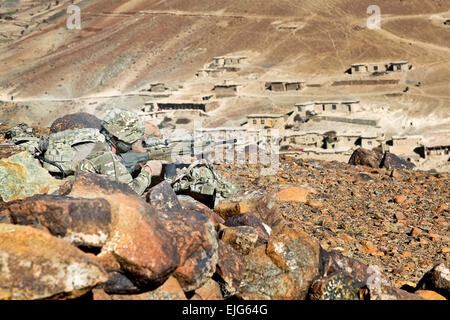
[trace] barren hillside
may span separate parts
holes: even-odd
[[[190,1],[124,0],[44,1],[10,1],[1,3],[0,80],[0,97],[4,100],[26,104],[30,108],[12,106],[13,112],[1,114],[1,122],[22,118],[49,124],[54,117],[78,109],[99,113],[105,111],[91,103],[101,96],[106,105],[124,104],[132,108],[140,106],[141,101],[105,100],[110,96],[136,92],[154,81],[183,83],[186,93],[195,81],[195,73],[216,56],[230,54],[241,54],[248,57],[247,69],[232,76],[245,84],[241,97],[250,112],[236,112],[236,107],[225,101],[227,112],[219,114],[223,120],[211,119],[211,124],[238,123],[247,114],[257,110],[289,109],[297,100],[343,96],[382,100],[414,117],[424,117],[432,113],[441,120],[448,116],[450,61],[450,29],[442,23],[450,10],[450,0],[379,1],[382,17],[382,30],[370,30],[366,27],[367,9],[373,1],[328,0],[278,1]],[[343,77],[351,62],[410,60],[415,69],[394,88],[332,88],[328,86],[283,100],[268,98],[258,91],[264,81],[276,79],[303,79],[309,82],[325,84]],[[69,16],[65,11],[72,1],[81,8],[81,30],[67,30],[66,23]],[[384,93],[401,92],[407,79],[424,82],[422,88],[413,88],[407,102],[397,98],[385,98]],[[195,94],[209,93],[213,84],[207,81],[196,87],[203,88]],[[7,15],[14,20],[4,20]]]

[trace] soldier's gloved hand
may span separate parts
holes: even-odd
[[[144,165],[143,169],[148,171],[149,172],[151,176],[160,176],[162,172],[162,162],[159,160],[150,160]]]

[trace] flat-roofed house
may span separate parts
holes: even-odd
[[[360,133],[362,132],[339,132],[341,133],[329,134],[325,139],[326,150],[327,149],[334,149],[345,150],[353,148],[358,145],[359,145],[360,138],[362,134]]]
[[[265,87],[268,90],[278,92],[282,92],[286,90],[285,86],[285,82],[281,81],[273,81],[269,82],[266,82]]]
[[[164,83],[153,83],[149,85],[151,86],[150,87],[149,91],[152,92],[163,92],[167,90]]]
[[[395,154],[399,156],[407,156],[411,155],[416,154],[415,149],[423,145],[422,136],[411,135],[409,136],[392,136],[392,139],[386,143],[390,152]]]
[[[242,85],[238,84],[231,84],[225,83],[223,84],[218,84],[214,86],[213,90],[215,94],[216,98],[229,97],[236,96],[238,93],[238,88]]]
[[[351,74],[362,74],[373,73],[384,72],[388,71],[389,65],[389,63],[383,62],[364,62],[362,63],[356,63],[351,65]]]
[[[248,57],[242,56],[219,56],[213,58],[213,63],[215,66],[219,66],[236,65],[241,64],[243,60],[247,58]]]
[[[279,129],[283,127],[284,125],[285,119],[285,115],[275,114],[252,114],[247,116],[248,120],[247,127],[255,129],[259,129],[270,128]]]
[[[408,71],[409,67],[408,61],[394,61],[396,62],[391,62],[389,65],[389,71],[400,72],[404,72]]]

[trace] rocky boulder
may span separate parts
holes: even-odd
[[[259,246],[252,251],[249,255],[245,257],[245,270],[243,279],[241,283],[240,290],[242,298],[259,299],[263,299],[267,298],[274,299],[305,299],[307,295],[309,287],[319,274],[319,245],[317,241],[311,238],[295,223],[283,223],[274,228],[270,236],[267,246]]]
[[[229,227],[224,229],[221,238],[222,241],[230,245],[237,251],[244,255],[247,255],[254,248],[256,243],[258,239],[258,233],[253,227],[245,226],[237,226],[235,227]]]
[[[352,165],[358,165],[367,166],[373,168],[379,168],[381,160],[382,160],[383,156],[383,154],[375,151],[362,148],[357,148],[353,153],[350,158],[348,163]]]
[[[59,118],[54,121],[50,127],[50,132],[55,133],[67,130],[85,128],[95,128],[100,130],[102,121],[95,116],[84,112],[79,112],[77,113],[69,114]]]
[[[156,209],[155,215],[164,225],[166,229],[170,234],[170,240],[175,246],[179,255],[180,259],[179,267],[175,270],[174,275],[185,291],[192,291],[202,286],[214,274],[218,258],[218,252],[217,233],[210,218],[200,211],[190,210],[183,210],[177,196],[171,187],[167,182],[162,182],[154,187],[148,192],[147,199],[151,206]]]
[[[388,169],[412,170],[415,166],[414,164],[408,161],[401,158],[394,154],[386,151],[380,163],[380,167]]]
[[[49,194],[57,191],[64,183],[63,181],[54,179],[40,164],[38,160],[32,157],[32,155],[25,151],[11,155],[7,158],[0,159],[0,197],[3,201],[8,202],[13,200],[26,198],[38,194]]]
[[[250,213],[243,213],[232,216],[225,221],[225,226],[232,227],[243,226],[247,226],[251,227],[255,229],[258,235],[258,240],[257,238],[256,246],[267,243],[269,238],[269,234],[267,228],[254,214]]]
[[[180,257],[175,244],[172,240],[173,236],[168,230],[164,222],[160,220],[156,210],[141,198],[127,185],[100,175],[86,173],[77,176],[69,196],[76,198],[96,199],[102,198],[109,202],[111,209],[111,232],[98,257],[101,261],[105,261],[105,268],[110,272],[117,272],[129,275],[133,284],[142,289],[160,284],[165,281],[168,277],[180,264]]]
[[[450,299],[450,272],[449,263],[442,263],[437,265],[427,272],[419,282],[416,287],[416,289],[429,290],[435,291],[446,298],[447,300]]]
[[[23,200],[16,200],[0,205],[0,216],[8,216],[15,224],[28,225],[49,231],[53,235],[59,237],[76,246],[100,248],[104,245],[110,234],[111,220],[111,208],[109,202],[103,199],[86,199],[52,195],[36,195]]]
[[[314,300],[359,300],[359,290],[352,279],[341,273],[337,273],[332,275],[322,278],[315,280],[310,289],[309,295],[309,299]]]
[[[219,240],[218,245],[218,259],[216,271],[217,274],[223,281],[225,288],[229,295],[232,295],[238,292],[240,284],[242,280],[244,271],[244,261],[242,255],[231,247],[230,245]]]
[[[11,299],[22,300],[75,298],[81,296],[95,287],[105,282],[107,278],[103,270],[91,257],[65,241],[52,236],[48,233],[28,226],[24,226],[5,224],[0,224],[0,299]]]

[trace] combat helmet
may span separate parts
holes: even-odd
[[[107,114],[102,123],[102,127],[112,135],[118,139],[124,142],[131,144],[144,137],[146,128],[144,122],[139,118],[137,114],[131,111],[115,108]]]

